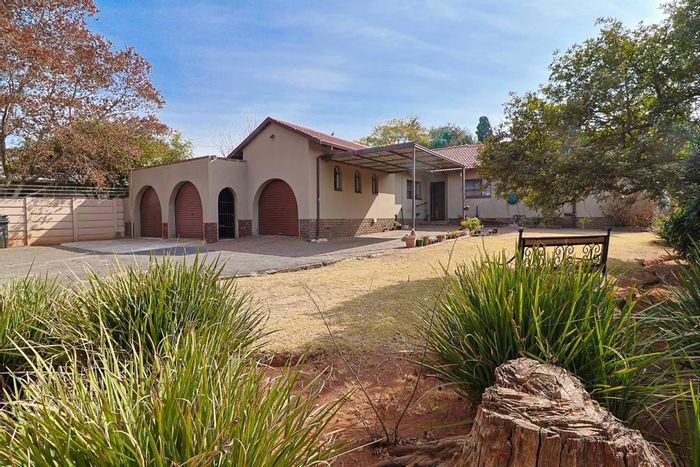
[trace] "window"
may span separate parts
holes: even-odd
[[[407,180],[407,196],[408,200],[413,198],[413,181],[411,180]],[[422,200],[421,187],[421,182],[417,181],[416,182],[415,184],[416,188],[416,199],[421,200]]]
[[[335,191],[342,191],[342,174],[341,170],[339,166],[335,166],[334,168],[333,181],[333,186]]]
[[[371,185],[372,190],[372,194],[377,195],[379,191],[378,186],[378,179],[376,174],[372,174]]]
[[[361,181],[361,177],[360,172],[356,170],[354,174],[354,185],[355,193],[360,193],[362,192]]]
[[[465,181],[465,198],[486,198],[491,196],[491,187],[488,181],[480,179],[470,179]]]

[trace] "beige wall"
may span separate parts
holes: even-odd
[[[478,213],[481,218],[504,219],[509,219],[516,215],[531,217],[539,216],[538,212],[528,208],[522,203],[518,203],[514,205],[509,205],[505,199],[499,199],[494,196],[492,186],[492,196],[488,198],[465,198],[465,204],[471,208],[466,212],[467,216],[475,216],[478,208]],[[450,198],[456,200],[448,209],[450,218],[458,218],[462,216],[458,201],[462,195],[461,180],[461,171],[449,172],[449,194]],[[604,217],[601,206],[594,197],[590,197],[585,200],[577,203],[577,216],[582,217],[586,216],[591,217]],[[475,170],[468,170],[465,176],[466,179],[478,179],[479,177]],[[564,210],[570,212],[570,206]]]
[[[190,182],[197,188],[202,204],[203,222],[218,222],[218,193],[225,188],[232,188],[236,196],[236,219],[249,219],[250,214],[246,200],[247,190],[246,163],[242,161],[211,157],[203,157],[174,163],[134,170],[131,174],[129,204],[127,220],[132,222],[134,235],[140,236],[140,203],[143,193],[148,186],[152,187],[158,195],[161,206],[162,221],[168,224],[170,237],[175,237],[175,222],[174,203],[177,192],[184,183]]]
[[[9,234],[10,246],[58,244],[75,241],[111,239],[124,236],[124,211],[125,199],[57,198],[39,198],[5,199],[0,198],[0,212],[5,213],[10,217]]]

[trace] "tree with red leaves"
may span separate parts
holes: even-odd
[[[143,164],[144,152],[137,148],[151,137],[168,143],[169,131],[154,115],[165,102],[150,80],[151,64],[131,48],[116,51],[111,42],[88,28],[87,20],[98,13],[93,0],[3,0],[0,4],[0,166],[5,183],[31,182],[40,178],[99,185],[118,182],[129,168]]]

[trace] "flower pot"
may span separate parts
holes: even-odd
[[[422,247],[423,245],[423,239],[416,239],[415,242],[415,246],[418,247]]]
[[[439,242],[443,242],[445,239],[446,238],[445,235],[438,235],[437,237],[437,241]]]
[[[414,236],[408,236],[404,239],[407,248],[412,248],[416,246],[416,237]]]
[[[431,238],[426,236],[427,237],[423,237],[423,245],[426,246],[431,244]]]

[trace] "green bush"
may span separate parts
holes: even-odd
[[[135,266],[123,267],[115,274],[104,278],[94,273],[90,273],[86,283],[78,287],[71,298],[69,310],[66,314],[64,335],[76,345],[90,344],[99,347],[104,327],[119,349],[129,352],[135,347],[147,346],[158,351],[164,340],[176,338],[187,328],[205,329],[209,333],[216,333],[232,352],[259,342],[261,335],[260,327],[262,315],[252,304],[249,295],[238,293],[234,280],[221,280],[221,266],[215,261],[208,262],[197,256],[191,265],[170,258],[152,259],[147,270]]]
[[[657,232],[667,244],[673,248],[678,254],[684,257],[688,257],[692,249],[694,243],[700,242],[700,197],[695,197],[687,200],[671,213]]]
[[[62,307],[64,293],[60,286],[54,281],[40,278],[27,277],[20,279],[16,279],[0,287],[0,378],[10,370],[16,370],[26,363],[21,350],[27,345],[33,345],[44,350],[55,342],[53,336],[55,332],[52,328],[55,324],[56,310]]]
[[[9,401],[0,413],[0,465],[90,465],[109,466],[142,465],[169,467],[175,465],[280,465],[299,466],[321,463],[336,453],[331,440],[323,434],[338,405],[316,407],[316,399],[321,386],[316,381],[298,388],[298,370],[289,369],[274,377],[268,377],[249,355],[243,352],[236,354],[222,353],[218,338],[192,330],[181,334],[178,341],[166,340],[154,360],[149,349],[135,350],[127,359],[117,348],[108,329],[103,329],[104,338],[100,348],[83,356],[70,355],[66,364],[58,368],[40,359],[33,374],[25,378],[22,399]]]
[[[590,394],[620,419],[630,419],[648,396],[651,389],[644,369],[656,359],[656,354],[643,352],[639,329],[632,311],[635,303],[630,296],[620,310],[614,291],[614,284],[597,273],[587,273],[583,267],[570,264],[556,265],[552,259],[541,258],[529,267],[513,267],[502,258],[488,258],[458,267],[455,275],[449,277],[449,289],[441,299],[433,320],[432,313],[425,313],[418,330],[426,342],[431,357],[427,364],[430,370],[471,400],[479,401],[483,391],[494,383],[494,370],[509,359],[528,357],[563,367],[581,378]]]
[[[478,230],[482,228],[482,224],[479,218],[475,217],[468,217],[460,222],[460,227],[465,230],[474,231]]]

